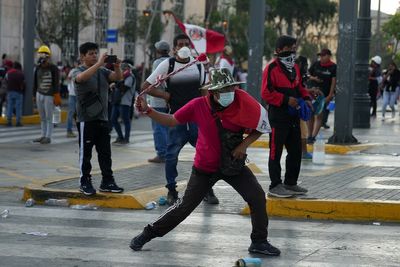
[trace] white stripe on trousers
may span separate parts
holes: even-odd
[[[82,169],[84,154],[84,130],[85,122],[79,122],[79,126],[80,130],[79,132],[80,136],[79,155],[79,160],[80,178],[80,184],[83,182],[81,181],[83,174]]]

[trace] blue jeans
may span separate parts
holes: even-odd
[[[69,95],[68,100],[68,111],[67,126],[67,130],[68,132],[72,132],[73,122],[73,117],[76,111],[76,96]]]
[[[130,111],[131,107],[127,105],[123,105],[115,104],[112,107],[112,114],[111,118],[112,124],[118,135],[118,138],[129,142],[131,127]],[[122,133],[121,127],[118,121],[118,119],[121,115],[122,120],[124,124],[125,133],[125,137]]]
[[[8,91],[7,94],[7,118],[8,122],[11,122],[13,113],[13,109],[15,108],[16,112],[16,122],[17,124],[21,123],[22,107],[23,98],[23,94],[15,91]]]
[[[165,162],[165,168],[167,184],[166,187],[170,190],[175,190],[176,186],[176,182],[175,180],[178,175],[176,166],[177,168],[178,157],[181,150],[188,141],[195,148],[198,134],[197,125],[193,123],[189,123],[187,124],[181,124],[174,127],[169,128],[168,135],[167,149],[166,153]]]
[[[152,121],[152,126],[154,143],[155,149],[159,158],[165,159],[166,152],[167,146],[168,131],[168,127],[160,124],[153,120]],[[165,113],[167,112],[167,108],[154,108],[154,110]]]

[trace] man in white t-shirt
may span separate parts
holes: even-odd
[[[166,90],[155,88],[149,92],[150,95],[162,98],[168,103],[169,113],[173,114],[179,109],[191,100],[201,96],[200,88],[206,83],[207,79],[203,64],[194,64],[171,77],[166,81],[165,86]],[[197,139],[197,125],[193,123],[186,123],[169,128],[168,133],[167,149],[165,159],[165,169],[167,184],[166,186],[168,190],[167,201],[171,206],[178,198],[178,193],[176,190],[177,164],[180,151],[188,141],[195,148]],[[142,90],[147,89],[151,84],[155,84],[158,78],[174,71],[195,60],[191,55],[190,48],[191,43],[189,37],[183,33],[175,37],[173,42],[174,48],[173,47],[174,57],[163,61],[158,66],[142,85]],[[218,204],[219,202],[211,188],[205,199],[210,204]]]

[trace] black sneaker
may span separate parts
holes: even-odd
[[[316,138],[311,136],[307,138],[307,144],[314,144],[314,143],[316,140]]]
[[[80,192],[81,192],[86,195],[89,196],[96,194],[96,190],[94,188],[92,184],[91,178],[82,178],[81,181]]]
[[[144,244],[150,241],[153,237],[152,237],[144,231],[143,232],[132,239],[130,244],[130,248],[135,251],[137,251],[141,250]]]
[[[124,189],[116,185],[115,181],[113,181],[106,183],[102,182],[99,188],[99,191],[104,192],[120,193],[124,191]]]
[[[266,240],[258,243],[252,242],[248,250],[251,253],[258,253],[273,256],[279,256],[281,252],[280,251],[280,250],[272,245]]]
[[[115,141],[111,143],[114,144],[121,144],[121,142],[125,139],[118,137],[117,137]]]
[[[219,204],[219,200],[218,199],[215,195],[213,191],[213,189],[210,189],[207,193],[207,194],[204,198],[203,200],[209,204],[215,204],[213,205]]]
[[[321,126],[325,129],[330,129],[330,126],[326,124],[324,124]]]
[[[175,190],[169,190],[167,196],[167,202],[169,206],[170,204],[170,206],[174,204],[178,199],[178,192]]]

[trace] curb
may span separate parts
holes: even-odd
[[[368,144],[344,145],[342,145],[325,144],[325,152],[329,154],[346,154],[350,152],[359,151],[361,151],[378,145],[380,144],[374,143],[370,143]],[[257,140],[251,144],[250,147],[257,148],[269,148],[269,141],[265,140]],[[311,145],[307,145],[307,149],[309,152],[313,151],[313,146]]]
[[[309,219],[339,220],[340,221],[346,220],[357,221],[381,221],[400,222],[400,202],[386,201],[344,200],[328,199],[324,200],[308,199],[291,199],[273,198],[267,197],[267,211],[269,216],[288,217],[294,218]],[[241,210],[241,215],[250,215],[250,208],[247,206]]]
[[[108,208],[142,209],[145,209],[146,203],[153,201],[157,201],[159,197],[166,194],[166,190],[164,186],[157,186],[140,189],[117,194],[115,193],[106,193],[98,192],[92,196],[86,196],[77,190],[64,190],[45,187],[50,182],[42,185],[34,184],[30,184],[24,188],[24,193],[21,201],[25,201],[30,198],[34,199],[37,204],[44,204],[45,200],[50,198],[59,199],[67,199],[70,205],[83,204],[92,204],[99,207]],[[186,187],[186,182],[178,182],[177,185],[180,190]]]
[[[30,115],[22,116],[21,123],[24,125],[36,124],[40,124],[40,116],[37,114],[33,115]],[[61,121],[62,123],[66,122],[68,114],[68,112],[66,111],[61,111]],[[6,125],[7,121],[7,118],[5,117],[0,117],[0,125]],[[12,122],[15,126],[16,121],[15,116],[13,116],[12,121]]]

